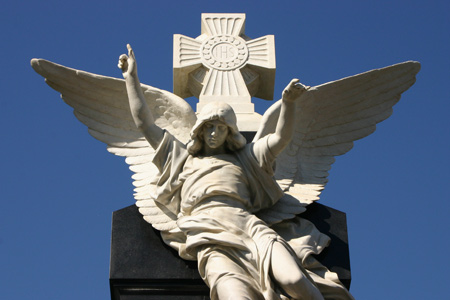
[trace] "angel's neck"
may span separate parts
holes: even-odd
[[[204,149],[203,154],[203,156],[207,157],[210,156],[214,156],[218,155],[227,154],[227,152],[225,148],[223,149],[209,148],[211,149]]]
[[[218,147],[211,147],[206,144],[205,144],[203,148],[202,155],[206,157],[209,156],[213,156],[217,155],[226,154],[228,153],[224,142],[223,144]]]

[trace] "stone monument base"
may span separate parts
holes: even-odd
[[[110,278],[111,300],[145,300],[156,299],[179,300],[183,299],[190,300],[204,300],[209,299],[209,289],[199,276],[196,262],[186,261],[180,258],[175,250],[166,245],[162,240],[158,231],[144,221],[135,204],[113,212],[110,271]],[[345,213],[336,210],[317,203],[313,203],[308,206],[308,210],[300,216],[313,222],[320,231],[328,235],[332,240],[330,245],[316,258],[332,271],[337,273],[342,283],[349,289],[351,278]]]

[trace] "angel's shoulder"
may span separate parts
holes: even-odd
[[[164,130],[164,134],[162,139],[160,143],[155,151],[155,154],[153,158],[153,162],[158,168],[162,168],[168,161],[177,161],[180,159],[186,159],[189,155],[185,144],[178,140],[176,137],[166,130]]]
[[[268,158],[272,160],[276,160],[276,157],[272,152],[270,148],[268,140],[272,134],[268,134],[263,137],[249,144],[251,146],[251,150],[254,154],[256,157],[261,156],[267,157]]]
[[[268,142],[269,134],[255,141],[249,143],[239,152],[239,156],[249,161],[251,165],[256,166],[269,173],[273,175],[273,168],[276,158],[271,151]]]

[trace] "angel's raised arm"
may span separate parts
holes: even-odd
[[[137,127],[144,135],[147,140],[154,149],[158,148],[165,132],[160,127],[155,124],[152,113],[145,100],[137,73],[137,68],[135,56],[131,46],[127,43],[128,53],[128,57],[126,54],[122,54],[119,58],[118,66],[121,70],[126,83],[127,92],[132,116]]]
[[[300,83],[298,79],[293,79],[284,90],[282,96],[281,106],[280,113],[276,127],[275,132],[270,136],[268,141],[270,150],[272,151],[272,154],[276,156],[288,145],[292,138],[294,128],[295,108],[296,102],[300,97],[308,88]]]

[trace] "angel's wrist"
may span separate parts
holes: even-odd
[[[128,75],[125,79],[127,85],[132,86],[139,86],[140,84],[139,80],[137,76],[138,75],[132,74],[128,74]]]

